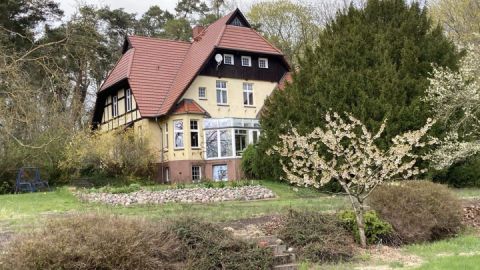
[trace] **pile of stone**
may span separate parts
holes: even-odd
[[[480,201],[470,201],[472,202],[464,203],[463,210],[463,223],[473,227],[479,228],[480,226]]]
[[[75,194],[82,200],[89,202],[95,202],[126,206],[134,204],[160,204],[173,202],[186,203],[205,203],[227,201],[244,201],[264,199],[274,198],[275,196],[272,191],[262,186],[243,186],[245,187],[227,188],[201,188],[179,189],[173,189],[162,191],[152,191],[142,190],[137,192],[117,194],[107,193],[88,193],[80,192]]]

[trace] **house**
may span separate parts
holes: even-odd
[[[241,12],[237,9],[205,28],[197,26],[193,30],[192,42],[186,42],[136,36],[127,37],[123,47],[123,54],[98,91],[93,118],[94,128],[104,132],[118,128],[132,127],[141,134],[148,134],[152,145],[158,153],[158,171],[157,180],[163,182],[188,182],[209,179],[217,180],[238,179],[242,177],[240,166],[242,153],[246,146],[257,141],[261,132],[258,115],[266,99],[288,74],[290,68],[283,54],[253,29]]]

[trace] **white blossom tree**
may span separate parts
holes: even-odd
[[[380,138],[385,128],[385,120],[376,134],[372,134],[361,121],[349,114],[343,119],[339,114],[328,112],[326,116],[326,124],[324,128],[317,127],[310,133],[302,135],[293,127],[289,133],[280,136],[280,143],[271,150],[283,157],[281,162],[288,181],[299,186],[313,186],[318,188],[332,181],[338,181],[349,198],[355,213],[362,247],[366,247],[365,225],[364,221],[365,201],[376,186],[384,182],[398,177],[409,178],[422,172],[415,164],[420,156],[414,153],[414,148],[421,148],[429,144],[435,143],[435,139],[423,140],[427,132],[435,122],[431,118],[427,121],[426,125],[419,130],[407,132],[392,139],[392,144],[386,151],[376,145],[376,140]]]
[[[425,100],[426,102],[430,103],[437,118],[447,129],[447,135],[441,140],[439,148],[432,155],[433,165],[438,169],[448,167],[454,163],[480,152],[480,49],[479,45],[470,45],[467,49],[467,53],[461,61],[459,71],[453,71],[447,68],[435,67],[432,76]]]

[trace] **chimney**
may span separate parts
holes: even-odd
[[[202,26],[196,25],[198,26],[194,26],[192,30],[192,35],[193,39],[196,39],[199,35],[205,28],[206,27]]]

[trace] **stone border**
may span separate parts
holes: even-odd
[[[227,188],[199,188],[177,189],[172,189],[161,191],[149,191],[145,190],[129,193],[111,194],[113,193],[91,193],[79,192],[75,193],[78,198],[83,201],[104,203],[114,205],[121,205],[126,206],[134,204],[161,204],[174,202],[181,203],[206,203],[226,201],[247,201],[274,198],[275,194],[271,190],[261,186],[243,186],[245,187]]]

